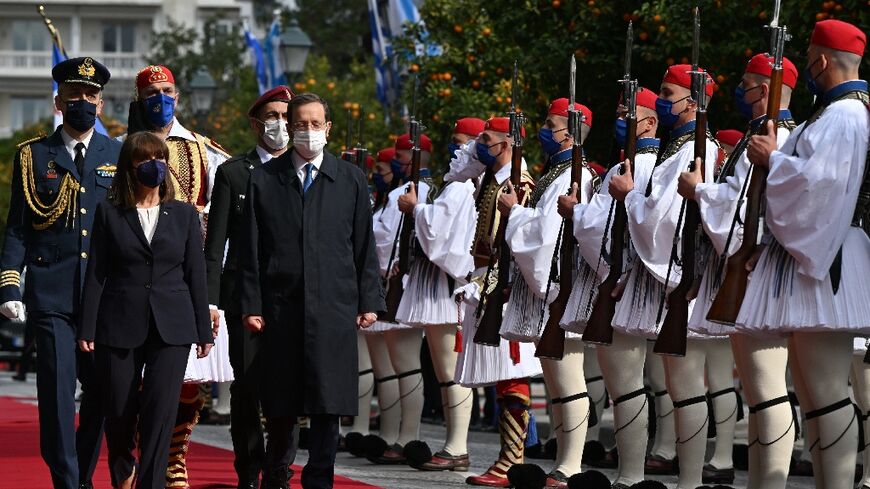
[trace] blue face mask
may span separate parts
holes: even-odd
[[[393,172],[394,176],[398,177],[399,179],[403,179],[405,176],[405,172],[404,170],[405,166],[397,159],[393,158],[390,162],[391,171]]]
[[[673,114],[672,109],[674,104],[690,98],[687,96],[675,102],[672,102],[666,99],[657,98],[656,103],[656,111],[659,118],[659,122],[665,127],[673,127],[679,119],[679,114]]]
[[[461,149],[461,145],[456,144],[451,142],[452,143],[448,143],[448,154],[450,158],[451,158],[455,157],[457,152]]]
[[[825,71],[823,70],[817,75],[813,77],[811,69],[821,58],[817,58],[816,60],[803,70],[803,77],[807,88],[814,96],[819,97],[824,93],[818,85],[816,79]]]
[[[615,122],[614,131],[614,136],[616,141],[619,146],[624,148],[627,136],[628,126],[626,119],[621,119],[617,118]]]
[[[374,173],[372,179],[373,177],[373,182],[376,189],[380,192],[384,192],[388,190],[389,183],[385,181],[385,175],[378,173]]]
[[[80,100],[66,101],[66,109],[63,120],[65,124],[80,132],[86,132],[95,125],[97,105],[81,98]]]
[[[752,119],[752,108],[754,104],[760,100],[760,98],[750,103],[745,101],[745,95],[751,91],[760,88],[761,84],[748,90],[745,90],[742,85],[738,85],[735,89],[734,97],[736,109],[747,119]]]
[[[150,188],[155,188],[161,185],[165,179],[166,173],[166,163],[161,160],[149,160],[139,165],[136,169],[137,180],[143,185]]]
[[[550,129],[546,127],[542,127],[539,131],[538,137],[544,151],[548,156],[552,156],[558,153],[561,148],[561,143],[556,141],[554,137],[554,132]]]
[[[475,146],[476,155],[478,160],[487,167],[491,167],[495,164],[497,159],[501,152],[496,155],[489,154],[489,148],[502,144],[503,143],[497,143],[491,146],[487,146],[487,145],[481,142],[477,142]]]
[[[147,98],[144,102],[145,106],[146,116],[151,124],[157,128],[162,128],[167,126],[174,119],[174,112],[175,98],[162,93],[158,93]]]

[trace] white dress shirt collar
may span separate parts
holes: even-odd
[[[274,157],[270,152],[258,145],[256,147],[256,152],[260,160],[261,164],[264,164],[274,158]]]
[[[86,154],[94,132],[93,128],[84,135],[82,140],[78,140],[74,138],[66,132],[65,128],[61,128],[61,137],[64,143],[64,145],[71,158],[75,160],[75,146],[80,142],[84,144],[85,148],[83,154]]]
[[[305,177],[305,166],[309,163],[313,164],[314,168],[312,174],[312,178],[316,178],[319,172],[323,159],[323,151],[318,155],[309,161],[300,156],[295,150],[291,150],[291,160],[294,166],[297,176],[302,183]]]
[[[196,141],[196,139],[191,131],[184,127],[177,119],[178,118],[173,118],[172,125],[166,139],[176,137],[191,141]]]

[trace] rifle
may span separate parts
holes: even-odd
[[[755,253],[759,231],[759,226],[763,205],[763,197],[766,184],[767,170],[763,168],[752,166],[745,208],[743,240],[740,247],[730,258],[726,255],[736,225],[739,220],[740,205],[737,207],[725,248],[719,259],[716,278],[722,277],[723,267],[726,275],[708,312],[707,320],[717,323],[734,325],[745,295],[749,271],[745,268],[747,263]],[[766,119],[777,121],[779,117],[783,72],[782,64],[784,44],[790,37],[787,32],[787,26],[779,26],[780,0],[775,0],[774,16],[769,26],[771,33],[771,49],[774,60],[770,80],[770,89],[767,108]]]
[[[610,250],[606,251],[607,229],[602,240],[601,256],[609,256],[609,274],[599,286],[596,302],[592,309],[583,334],[583,340],[590,343],[612,345],[613,334],[612,321],[615,314],[616,303],[621,297],[613,297],[623,270],[623,257],[627,224],[627,215],[625,203],[613,200],[613,220],[610,229]],[[627,133],[624,157],[634,166],[636,151],[637,116],[636,110],[637,80],[631,79],[631,58],[633,43],[633,27],[630,21],[627,29],[624,78],[619,82],[623,84],[623,100],[627,108],[626,118],[627,124]]]
[[[366,164],[367,156],[367,150],[365,145],[364,132],[364,128],[365,114],[363,106],[360,106],[358,124],[358,131],[357,129],[358,141],[356,146],[354,149],[356,163],[361,170],[365,173],[367,172]]]
[[[341,158],[348,162],[353,163],[354,161],[354,154],[351,148],[353,133],[352,122],[352,113],[350,107],[347,110],[347,120],[346,141],[345,148],[341,155]]]
[[[386,297],[387,313],[384,320],[390,322],[395,322],[395,316],[404,292],[402,278],[409,272],[410,264],[411,243],[415,224],[413,214],[402,214],[398,246],[398,271],[388,280]],[[415,76],[413,88],[412,105],[409,120],[409,133],[412,144],[412,157],[410,179],[419,193],[419,187],[421,156],[420,140],[422,125],[415,117],[419,79]],[[388,271],[390,274],[392,267],[392,259]]]
[[[511,255],[505,236],[508,219],[506,216],[501,219],[494,243],[497,243],[490,255],[490,270],[498,263],[498,280],[495,289],[485,297],[485,303],[481,316],[481,308],[478,306],[477,315],[481,318],[480,323],[473,339],[475,343],[485,345],[496,346],[500,344],[501,337],[499,333],[501,327],[503,315],[503,306],[509,296]],[[510,180],[515,190],[519,191],[521,179],[522,151],[523,146],[522,127],[524,116],[518,111],[516,106],[518,82],[518,64],[515,60],[512,78],[511,97],[509,117],[510,135],[513,139],[512,146],[512,155]]]
[[[668,310],[653,349],[655,353],[674,356],[685,356],[687,344],[687,332],[689,300],[688,295],[693,288],[695,281],[695,254],[701,231],[701,221],[698,203],[689,199],[684,199],[681,211],[681,217],[683,221],[681,244],[681,252],[682,273],[680,282],[667,296]],[[694,30],[692,64],[692,96],[697,105],[694,147],[694,157],[689,166],[690,172],[695,170],[696,160],[700,157],[700,168],[703,180],[705,166],[707,133],[707,99],[706,95],[707,73],[699,68],[700,18],[699,7],[694,10]],[[671,261],[675,260],[677,256],[672,256]],[[665,289],[668,281],[666,277]]]
[[[537,357],[561,360],[564,355],[565,331],[560,324],[566,308],[573,284],[573,276],[576,241],[573,230],[573,219],[563,219],[560,243],[555,251],[558,256],[558,281],[560,285],[559,293],[555,299],[549,306],[549,316],[538,343],[535,354]],[[570,68],[568,123],[568,131],[573,140],[571,167],[571,183],[567,193],[570,194],[574,183],[579,186],[582,180],[583,162],[583,156],[581,128],[584,118],[582,112],[575,110],[576,60],[572,53]],[[556,256],[553,256],[553,268],[555,273]]]

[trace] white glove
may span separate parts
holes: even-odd
[[[24,305],[21,301],[8,301],[0,305],[0,312],[9,319],[14,321],[23,323],[26,319],[26,309]]]

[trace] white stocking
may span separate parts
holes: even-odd
[[[547,390],[553,401],[552,405],[554,417],[553,430],[557,440],[557,452],[553,470],[558,471],[568,477],[581,471],[581,463],[590,411],[590,404],[586,389],[583,368],[584,346],[581,341],[569,340],[565,342],[565,350],[562,360],[541,360]]]
[[[805,377],[801,373],[802,367],[796,358],[797,349],[794,345],[793,335],[789,340],[789,361],[791,384],[799,400],[801,410],[803,446],[801,454],[802,460],[811,460],[813,469],[813,475],[816,486],[820,488],[824,488],[824,469],[818,444],[814,445],[815,440],[819,440],[819,418],[806,419],[806,413],[812,409],[804,403],[810,396],[809,391],[806,385]]]
[[[456,336],[456,325],[435,325],[426,327],[426,337],[429,347],[435,373],[441,388],[442,405],[447,427],[445,444],[443,448],[448,454],[456,456],[467,454],[467,439],[473,401],[471,389],[453,383],[454,376],[458,354],[454,351]]]
[[[818,421],[816,439],[809,439],[812,449],[820,451],[822,478],[816,478],[817,486],[823,489],[833,489],[852,486],[857,452],[858,424],[861,420],[857,416],[851,403],[815,417],[813,411],[829,408],[840,401],[849,400],[848,378],[852,360],[853,334],[846,332],[794,332],[792,340],[795,362],[798,367],[798,373],[793,372],[797,384],[800,376],[809,398],[800,400],[805,411],[810,425],[814,419]]]
[[[647,342],[647,352],[645,364],[646,375],[654,396],[656,419],[656,432],[649,455],[656,455],[668,460],[673,459],[676,453],[676,435],[673,404],[671,396],[667,391],[663,357],[652,352],[654,342]]]
[[[218,382],[218,394],[217,403],[213,407],[213,411],[218,414],[225,415],[230,413],[230,399],[231,395],[230,390],[230,386],[232,382]]]
[[[353,424],[349,431],[359,433],[366,436],[369,432],[369,426],[371,411],[371,403],[374,387],[374,374],[370,357],[364,334],[357,332],[358,356],[358,369],[359,373],[358,388],[358,413],[354,420]]]
[[[718,469],[733,468],[733,442],[738,410],[737,395],[734,391],[734,378],[733,374],[734,362],[730,341],[726,338],[704,341],[703,346],[706,352],[706,371],[709,394],[718,394],[711,399],[713,410],[711,418],[716,424],[716,436],[713,453],[709,463]]]
[[[860,354],[854,354],[852,361],[852,384],[854,396],[857,404],[865,417],[870,410],[870,366],[863,361],[864,353],[860,351]],[[863,457],[863,476],[857,487],[870,486],[870,447],[866,446],[867,442],[867,438],[870,433],[870,418],[863,421],[865,437],[865,447],[862,453]]]
[[[400,432],[396,443],[401,446],[411,441],[419,439],[419,432],[423,403],[423,379],[421,370],[420,355],[422,336],[422,330],[415,328],[407,328],[387,331],[385,335],[392,365],[399,379],[401,414]]]
[[[731,335],[732,346],[738,370],[750,408],[756,408],[757,412],[750,416],[749,460],[750,468],[748,489],[781,489],[785,488],[794,440],[794,425],[786,388],[785,377],[788,355],[785,339],[774,337],[761,337],[738,333]],[[763,407],[764,403],[783,398],[787,400]]]
[[[398,437],[401,418],[401,411],[399,399],[399,386],[390,359],[384,333],[364,335],[367,344],[378,390],[378,400],[380,423],[379,436],[385,440],[389,446],[394,444]]]
[[[647,437],[648,415],[646,400],[642,378],[646,348],[646,340],[639,337],[626,335],[618,331],[614,331],[612,345],[597,347],[599,363],[605,378],[606,386],[613,399],[614,421],[614,428],[619,457],[618,477],[615,482],[631,485],[643,480]]]
[[[706,399],[704,381],[705,351],[701,340],[689,339],[685,357],[669,356],[663,357],[670,396],[675,402],[676,452],[679,458],[679,470],[678,489],[694,489],[701,484],[706,445],[706,438],[709,416]]]
[[[598,423],[593,427],[589,427],[587,431],[587,441],[595,440],[599,442],[599,434],[602,421],[604,407],[607,395],[603,378],[598,362],[597,354],[594,347],[587,345],[584,354],[583,369],[585,377],[589,399],[593,403]]]

